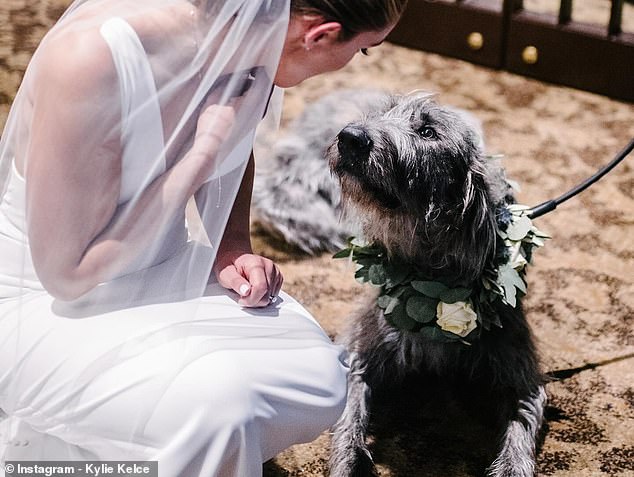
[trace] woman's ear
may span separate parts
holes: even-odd
[[[339,36],[343,26],[337,22],[323,22],[323,18],[319,18],[319,21],[316,21],[308,25],[305,31],[303,39],[305,49],[309,50],[316,46],[326,45],[327,46],[339,41]]]

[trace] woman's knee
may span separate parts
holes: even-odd
[[[257,396],[247,374],[235,363],[221,353],[215,353],[199,359],[185,367],[172,382],[155,410],[154,415],[163,414],[159,419],[166,428],[163,433],[177,432],[183,423],[191,422],[191,416],[198,416],[196,420],[200,432],[212,434],[229,429],[236,429],[247,427],[254,420],[257,403]]]
[[[330,427],[336,422],[342,413],[346,405],[348,367],[345,359],[345,355],[339,347],[332,346],[318,348],[305,352],[302,372],[304,379],[299,380],[297,385],[304,393],[304,411],[307,436],[303,440],[311,440],[317,437],[321,432]]]
[[[342,352],[336,345],[298,350],[291,355],[282,350],[259,350],[219,352],[200,358],[183,369],[173,381],[154,414],[163,414],[159,419],[164,427],[163,434],[168,435],[177,432],[184,422],[191,422],[190,416],[197,415],[204,418],[195,420],[205,427],[198,431],[212,433],[243,429],[261,429],[264,440],[269,433],[288,433],[286,445],[312,440],[336,422],[345,407],[347,387],[347,366]]]
[[[346,360],[346,354],[338,347],[333,346],[323,353],[320,359],[321,367],[323,371],[322,385],[328,390],[329,402],[324,411],[324,417],[331,425],[335,423],[343,411],[345,407],[347,395],[347,381],[349,369]]]

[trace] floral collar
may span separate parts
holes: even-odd
[[[530,207],[512,203],[501,208],[497,213],[498,232],[506,248],[500,264],[491,266],[485,270],[479,283],[475,283],[472,288],[452,287],[440,281],[429,280],[414,265],[389,262],[385,249],[375,244],[365,244],[354,238],[349,239],[348,247],[336,253],[333,258],[348,258],[357,264],[355,278],[362,283],[368,282],[381,288],[377,302],[389,323],[399,329],[417,333],[428,339],[443,342],[460,342],[468,344],[478,338],[482,330],[488,330],[493,326],[502,326],[497,315],[492,309],[493,302],[499,300],[512,307],[517,306],[517,296],[526,294],[525,267],[531,260],[533,248],[542,246],[549,236],[536,228],[529,217]]]

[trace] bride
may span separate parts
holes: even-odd
[[[0,460],[158,460],[160,476],[261,476],[261,463],[291,445],[312,440],[338,418],[345,402],[346,365],[342,349],[334,345],[306,309],[281,290],[283,277],[275,262],[252,253],[249,236],[249,209],[254,167],[252,147],[257,124],[279,107],[279,88],[291,87],[312,76],[341,68],[358,52],[382,43],[402,12],[406,0],[76,0],[42,42],[34,56],[13,105],[0,144],[0,416]]]

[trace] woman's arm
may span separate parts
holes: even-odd
[[[233,108],[208,105],[199,120],[195,143],[184,159],[152,182],[125,212],[112,221],[118,202],[121,178],[120,109],[115,103],[119,97],[118,85],[109,50],[100,37],[82,38],[73,43],[80,51],[70,57],[64,49],[53,45],[41,52],[34,84],[34,114],[26,163],[28,236],[35,268],[41,282],[53,296],[66,300],[77,298],[100,283],[117,275],[155,241],[160,239],[165,226],[183,211],[187,201],[213,170],[215,155],[223,139],[227,137],[233,122]]]
[[[239,304],[249,307],[256,307],[267,306],[270,302],[269,296],[276,296],[281,289],[283,278],[278,266],[271,260],[252,253],[250,234],[250,206],[254,175],[254,159],[252,153],[250,158],[237,195],[217,253],[214,269],[220,284],[225,287],[233,290],[240,295]]]

